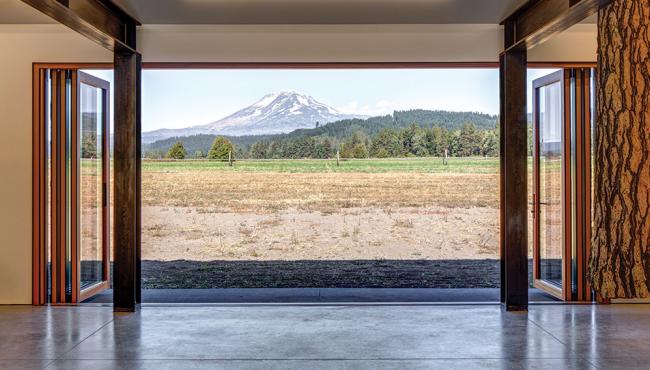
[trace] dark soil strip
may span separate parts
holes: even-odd
[[[209,261],[205,262],[181,260],[173,261],[142,261],[143,289],[168,288],[302,288],[306,287],[315,288],[498,288],[500,276],[499,271],[499,260],[487,259],[485,260],[362,260],[340,261],[336,260],[320,261],[311,260],[289,261]]]

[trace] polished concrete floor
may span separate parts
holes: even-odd
[[[295,369],[353,368],[382,369],[432,368],[437,369],[650,369],[650,305],[615,305],[603,306],[548,304],[530,306],[529,313],[506,313],[497,305],[272,305],[146,305],[137,313],[113,314],[110,307],[93,306],[65,307],[0,306],[0,369],[27,368],[72,369],[211,369],[215,368],[238,369],[260,368]]]

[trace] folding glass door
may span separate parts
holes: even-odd
[[[563,289],[563,278],[566,274],[564,239],[564,216],[563,181],[565,180],[564,145],[566,135],[564,131],[564,98],[563,71],[559,71],[534,81],[534,99],[535,103],[534,116],[534,184],[535,190],[533,194],[535,218],[534,230],[535,238],[534,250],[535,262],[534,266],[535,286],[550,292],[561,298]]]
[[[77,177],[80,203],[78,207],[79,213],[78,222],[79,280],[80,301],[108,287],[109,277],[109,236],[108,193],[109,169],[108,94],[110,89],[108,82],[78,71],[79,100],[78,105],[78,120],[80,124],[77,130],[80,136],[77,143],[80,147],[76,158],[79,168]]]
[[[586,272],[591,224],[590,217],[591,204],[590,187],[591,171],[590,136],[592,100],[591,87],[591,70],[587,68],[561,70],[533,81],[533,261],[533,285],[563,300],[589,300],[591,296],[586,280]]]
[[[34,211],[35,215],[34,250],[34,304],[80,302],[109,287],[110,279],[108,195],[109,173],[109,83],[74,69],[43,68],[35,71],[34,168]]]

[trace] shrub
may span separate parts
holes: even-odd
[[[187,153],[182,143],[183,142],[178,141],[172,145],[168,151],[166,155],[166,158],[171,159],[185,159]]]
[[[144,153],[144,158],[151,159],[161,159],[165,157],[165,153],[163,151],[159,150],[149,150]]]
[[[210,159],[216,159],[225,160],[229,159],[229,153],[232,153],[233,156],[235,152],[235,147],[229,140],[221,136],[217,136],[214,140],[211,148],[208,153],[207,158]]]

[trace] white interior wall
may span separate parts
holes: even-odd
[[[0,174],[0,266],[0,304],[31,304],[31,204],[32,90],[32,62],[112,62],[112,54],[80,35],[60,25],[0,25],[0,50],[3,50],[3,56],[0,60]]]
[[[138,33],[139,46],[145,61],[152,62],[415,62],[442,62],[497,61],[502,42],[502,31],[496,25],[405,25],[271,26],[143,26]],[[32,62],[112,62],[112,54],[72,31],[60,25],[0,25],[0,49],[7,53],[0,61],[0,174],[0,252],[0,304],[31,304],[31,84]],[[529,61],[595,61],[595,27],[585,26],[568,32],[531,51]]]

